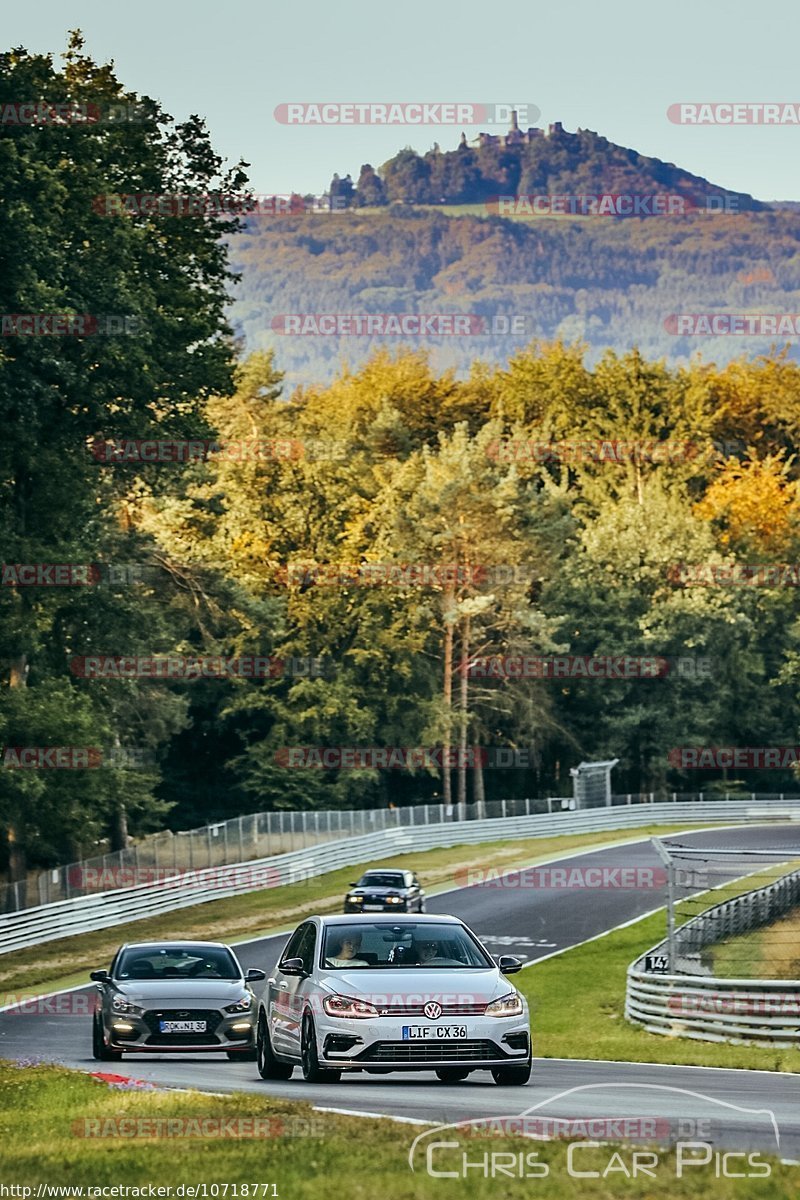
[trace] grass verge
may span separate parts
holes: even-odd
[[[665,914],[657,913],[625,928],[528,968],[515,978],[516,985],[527,997],[531,1005],[535,1055],[556,1058],[582,1058],[614,1061],[725,1067],[800,1072],[800,1050],[708,1043],[653,1034],[624,1020],[624,1010],[627,966],[645,950],[665,936]]]
[[[796,980],[800,977],[800,908],[796,908],[789,913],[765,927],[719,943],[711,949],[714,973],[722,977],[739,978]]]
[[[0,1062],[0,1126],[5,1184],[32,1189],[18,1195],[28,1200],[40,1183],[62,1188],[72,1184],[89,1188],[129,1187],[128,1196],[148,1196],[147,1185],[199,1187],[194,1196],[249,1197],[253,1200],[316,1200],[335,1182],[336,1193],[352,1200],[372,1200],[377,1195],[399,1200],[462,1200],[466,1181],[472,1198],[529,1200],[534,1178],[536,1195],[544,1200],[606,1200],[619,1194],[644,1200],[656,1194],[655,1181],[648,1176],[626,1179],[619,1163],[631,1164],[633,1151],[608,1145],[581,1149],[579,1171],[597,1171],[597,1178],[573,1177],[567,1171],[567,1146],[562,1142],[541,1143],[516,1138],[462,1139],[460,1148],[437,1152],[433,1169],[456,1171],[456,1178],[434,1178],[426,1172],[424,1155],[416,1155],[414,1173],[408,1163],[409,1148],[422,1127],[317,1112],[306,1104],[244,1093],[223,1097],[191,1092],[121,1091],[79,1072],[39,1064],[21,1069]],[[769,1159],[769,1179],[717,1179],[714,1162],[678,1176],[673,1152],[660,1151],[656,1169],[661,1191],[676,1200],[757,1196],[777,1200],[796,1196],[797,1169]],[[472,1163],[493,1152],[504,1154],[505,1169],[494,1176],[473,1168],[459,1177],[463,1154]],[[527,1154],[536,1165],[524,1178],[515,1177]],[[241,1130],[257,1130],[261,1136],[241,1136]],[[509,1093],[509,1111],[519,1108]],[[222,1136],[207,1136],[212,1129],[224,1132]]]
[[[293,884],[179,909],[169,913],[96,932],[77,935],[0,956],[0,1006],[38,990],[54,991],[87,982],[88,970],[108,965],[120,942],[148,939],[195,938],[210,940],[241,941],[289,929],[309,914],[339,912],[348,883],[369,867],[381,864],[374,860]],[[665,834],[690,826],[651,826],[621,833],[616,839],[612,831],[545,838],[532,838],[453,846],[392,857],[391,864],[416,870],[427,893],[434,894],[458,883],[460,874],[472,867],[509,868],[528,865],[575,850],[640,840],[654,834]]]

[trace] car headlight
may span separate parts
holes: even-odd
[[[224,1011],[228,1013],[240,1013],[249,1011],[251,1007],[254,998],[251,994],[246,994],[239,1000],[229,1005],[224,1006]]]
[[[347,900],[353,902],[363,902],[364,898],[362,894],[348,893]]]
[[[323,1008],[327,1015],[343,1018],[367,1018],[379,1015],[376,1007],[370,1003],[353,997],[335,995],[323,998]]]
[[[484,1015],[495,1017],[510,1017],[522,1015],[524,1011],[522,1001],[518,993],[512,992],[496,1000],[487,1006]]]
[[[391,895],[386,898],[388,904],[399,904],[403,902],[403,897],[396,895]]]
[[[143,1008],[129,1001],[121,996],[115,996],[112,1000],[111,1006],[113,1014],[120,1014],[124,1013],[134,1015],[140,1015],[144,1012]]]

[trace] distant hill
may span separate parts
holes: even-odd
[[[249,349],[272,347],[290,385],[327,381],[345,361],[354,367],[380,348],[408,343],[429,351],[434,366],[465,372],[476,358],[502,362],[534,337],[586,341],[592,360],[609,346],[623,352],[636,344],[646,355],[680,363],[696,353],[719,362],[766,352],[779,338],[764,336],[678,336],[668,318],[681,313],[800,313],[800,217],[791,201],[769,206],[613,144],[584,130],[574,135],[554,131],[518,145],[493,144],[415,158],[430,163],[466,155],[477,160],[482,201],[471,191],[451,192],[452,206],[397,199],[392,190],[399,175],[388,166],[372,174],[373,193],[383,186],[392,203],[359,204],[358,189],[349,193],[349,210],[254,218],[231,242],[232,264],[243,275],[231,309],[231,321]],[[645,194],[648,190],[695,197],[725,197],[733,213],[709,212],[688,205],[685,215],[625,219],[609,216],[496,216],[490,196],[520,194]],[[384,314],[389,313],[457,313],[486,318],[485,331],[457,337],[336,336],[283,334],[283,314]],[[405,150],[390,163],[411,162]],[[791,339],[793,355],[800,339]]]
[[[543,128],[518,129],[515,113],[507,135],[481,133],[470,143],[463,134],[458,149],[442,152],[438,145],[422,156],[406,147],[376,171],[365,163],[354,186],[350,174],[343,179],[335,176],[330,190],[349,206],[364,207],[395,203],[412,204],[480,204],[500,195],[552,196],[619,195],[634,196],[670,195],[683,199],[688,207],[715,207],[729,212],[760,211],[768,207],[747,194],[731,192],[674,165],[620,146],[591,130],[565,131],[560,121]],[[638,211],[619,215],[653,215],[646,205],[640,205]]]

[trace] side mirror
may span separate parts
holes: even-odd
[[[103,969],[91,971],[89,976],[92,981],[99,983],[107,982],[109,978],[108,970]]]
[[[266,973],[264,970],[257,968],[249,968],[245,975],[245,982],[251,982],[260,981],[266,979]]]
[[[350,887],[355,887],[357,886],[357,882],[356,881],[352,881],[347,885]]]
[[[498,960],[498,965],[500,970],[504,975],[508,975],[516,973],[520,971],[522,967],[522,962],[514,956],[506,955],[501,955]]]
[[[301,977],[307,975],[303,958],[289,958],[280,963],[278,968],[284,975]]]

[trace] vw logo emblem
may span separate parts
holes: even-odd
[[[425,1016],[431,1020],[438,1019],[442,1014],[442,1006],[436,1002],[429,1002],[424,1005],[423,1011]]]

